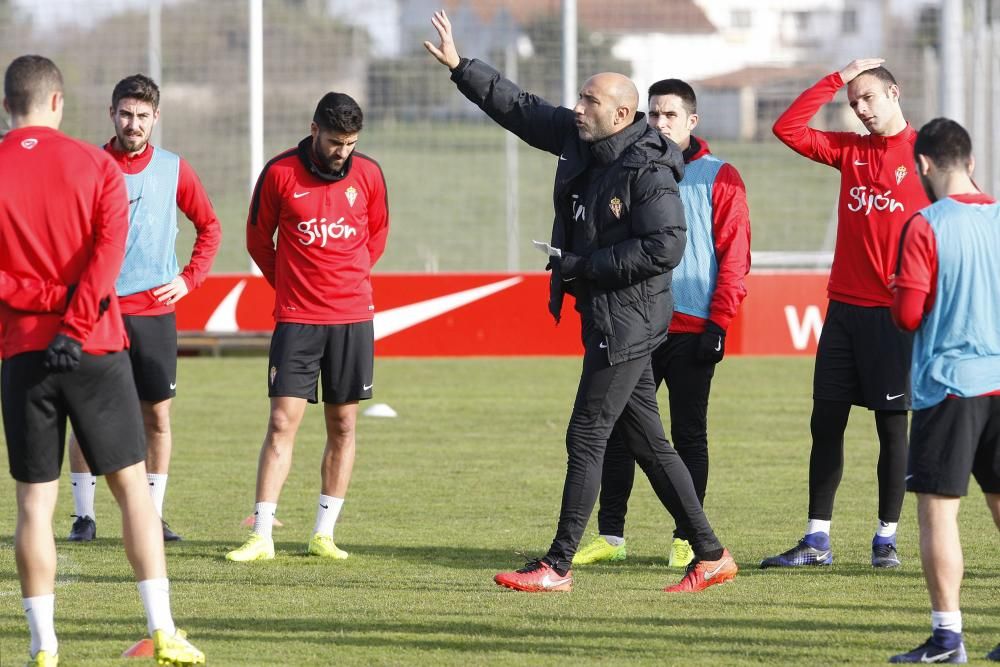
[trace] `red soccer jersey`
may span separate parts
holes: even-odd
[[[323,177],[312,161],[311,138],[307,137],[297,147],[281,154],[266,165],[255,186],[247,226],[247,246],[249,253],[276,292],[274,314],[276,321],[312,324],[342,324],[371,320],[374,316],[370,271],[384,251],[389,225],[386,185],[378,163],[355,151],[346,163],[343,177]]]
[[[913,155],[916,132],[909,124],[900,134],[888,137],[841,132],[827,132],[810,129],[807,124],[823,105],[829,102],[844,84],[839,73],[833,73],[802,93],[776,121],[773,130],[777,137],[796,152],[815,161],[837,168],[842,173],[838,209],[838,230],[828,289],[828,298],[860,306],[891,306],[892,293],[889,287],[896,265],[899,236],[904,223],[916,212],[930,203],[919,181]]]
[[[125,349],[127,341],[114,288],[124,255],[128,221],[128,200],[124,180],[111,158],[99,148],[74,139],[54,129],[42,127],[27,127],[11,130],[0,144],[0,184],[0,271],[34,280],[78,287],[65,313],[29,313],[0,302],[3,339],[2,354],[4,359],[23,352],[44,350],[58,332],[83,342],[85,353],[106,353]],[[101,315],[98,306],[103,298],[109,298],[109,309]]]
[[[200,286],[207,276],[221,241],[221,227],[208,196],[194,170],[184,159],[180,158],[176,200],[178,207],[196,227],[196,237],[190,260],[180,273],[190,291]],[[175,304],[165,305],[155,297],[152,289],[120,298],[122,313],[128,315],[160,315],[175,311]],[[113,138],[103,148],[114,158],[122,172],[129,174],[138,174],[148,166],[156,149],[150,143],[140,155],[132,156],[115,148],[115,142]]]

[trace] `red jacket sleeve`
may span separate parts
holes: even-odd
[[[824,105],[832,101],[836,93],[844,84],[838,71],[825,77],[801,94],[777,120],[773,127],[773,132],[778,139],[800,154],[815,161],[839,168],[841,153],[847,139],[858,136],[852,133],[823,132],[808,127],[808,123]]]
[[[251,206],[246,227],[246,243],[248,252],[270,285],[275,287],[276,245],[274,236],[278,226],[280,211],[280,196],[277,190],[273,170],[265,168],[258,180],[251,201]]]
[[[744,277],[749,273],[751,259],[750,252],[751,232],[745,185],[736,169],[727,163],[720,168],[714,183],[712,193],[713,217],[713,233],[718,270],[715,289],[711,299],[709,320],[727,330],[747,293]]]
[[[59,332],[82,342],[86,341],[101,314],[100,303],[103,298],[115,298],[114,285],[122,266],[128,229],[128,197],[124,179],[120,170],[110,157],[101,153],[98,164],[104,179],[94,210],[93,229],[93,245],[89,261],[80,278],[77,289],[66,310]]]
[[[369,199],[368,218],[368,227],[369,237],[367,246],[370,257],[370,266],[374,266],[384,252],[389,230],[389,217],[388,212],[387,189],[383,173],[379,168],[375,190]]]
[[[932,308],[936,295],[937,271],[937,260],[936,241],[932,231],[924,216],[916,215],[905,226],[901,236],[900,245],[901,249],[894,281],[895,290],[891,311],[892,318],[900,328],[910,331],[916,330],[920,325],[924,314]]]
[[[0,270],[0,301],[13,309],[25,312],[42,313],[61,313],[65,311],[68,291],[67,287],[60,283],[20,276],[6,272]]]
[[[210,200],[197,175],[187,162],[181,158],[180,163],[177,197],[177,205],[194,225],[196,229],[196,237],[190,260],[180,274],[191,291],[202,284],[207,276],[221,241],[221,227]]]

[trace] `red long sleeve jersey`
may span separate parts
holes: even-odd
[[[850,132],[825,132],[809,128],[807,124],[823,105],[829,102],[844,84],[839,73],[833,73],[802,93],[776,121],[773,132],[781,141],[803,156],[838,169],[842,173],[838,209],[838,230],[828,289],[828,298],[860,306],[890,306],[893,298],[889,285],[895,271],[900,232],[907,219],[930,203],[919,181],[913,155],[916,132],[910,125],[895,136],[858,135]]]
[[[210,200],[196,173],[186,160],[181,157],[178,177],[176,201],[179,208],[196,228],[196,237],[189,263],[182,269],[180,274],[190,291],[202,285],[208,274],[221,242],[221,227]],[[119,298],[122,312],[127,315],[158,315],[174,312],[174,304],[165,305],[152,295],[153,289]],[[115,143],[112,139],[103,147],[114,159],[123,173],[134,174],[142,172],[149,164],[156,148],[149,143],[141,154],[133,157],[115,148]]]
[[[370,271],[384,251],[389,225],[387,195],[384,177],[378,163],[355,151],[345,166],[345,175],[337,180],[326,180],[316,175],[307,164],[311,154],[311,143],[306,139],[298,147],[281,154],[266,165],[255,187],[247,225],[247,250],[276,292],[274,314],[276,321],[312,324],[343,324],[371,320],[374,316]]]
[[[23,127],[8,132],[0,147],[0,270],[28,279],[78,286],[65,313],[33,313],[11,308],[8,304],[0,302],[3,359],[25,352],[43,350],[58,332],[83,342],[83,350],[89,353],[106,353],[125,349],[127,341],[114,288],[124,255],[128,222],[128,199],[123,177],[111,158],[102,149],[71,138],[55,129],[40,127]],[[100,300],[109,297],[108,311],[100,314]]]

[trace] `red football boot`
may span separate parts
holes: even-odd
[[[525,567],[513,572],[503,572],[495,575],[494,580],[498,585],[519,591],[532,592],[541,592],[560,591],[567,592],[572,590],[572,570],[567,571],[565,575],[561,575],[545,561],[538,560],[528,562]]]
[[[721,558],[715,561],[697,560],[692,563],[683,579],[675,585],[665,588],[664,592],[675,593],[684,593],[701,591],[713,585],[725,583],[735,578],[738,568],[728,549],[724,549]]]

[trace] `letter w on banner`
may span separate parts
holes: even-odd
[[[785,316],[793,346],[796,350],[804,350],[809,344],[811,336],[817,343],[822,332],[823,320],[820,308],[815,305],[810,305],[805,308],[801,319],[795,305],[785,305],[784,310]]]

